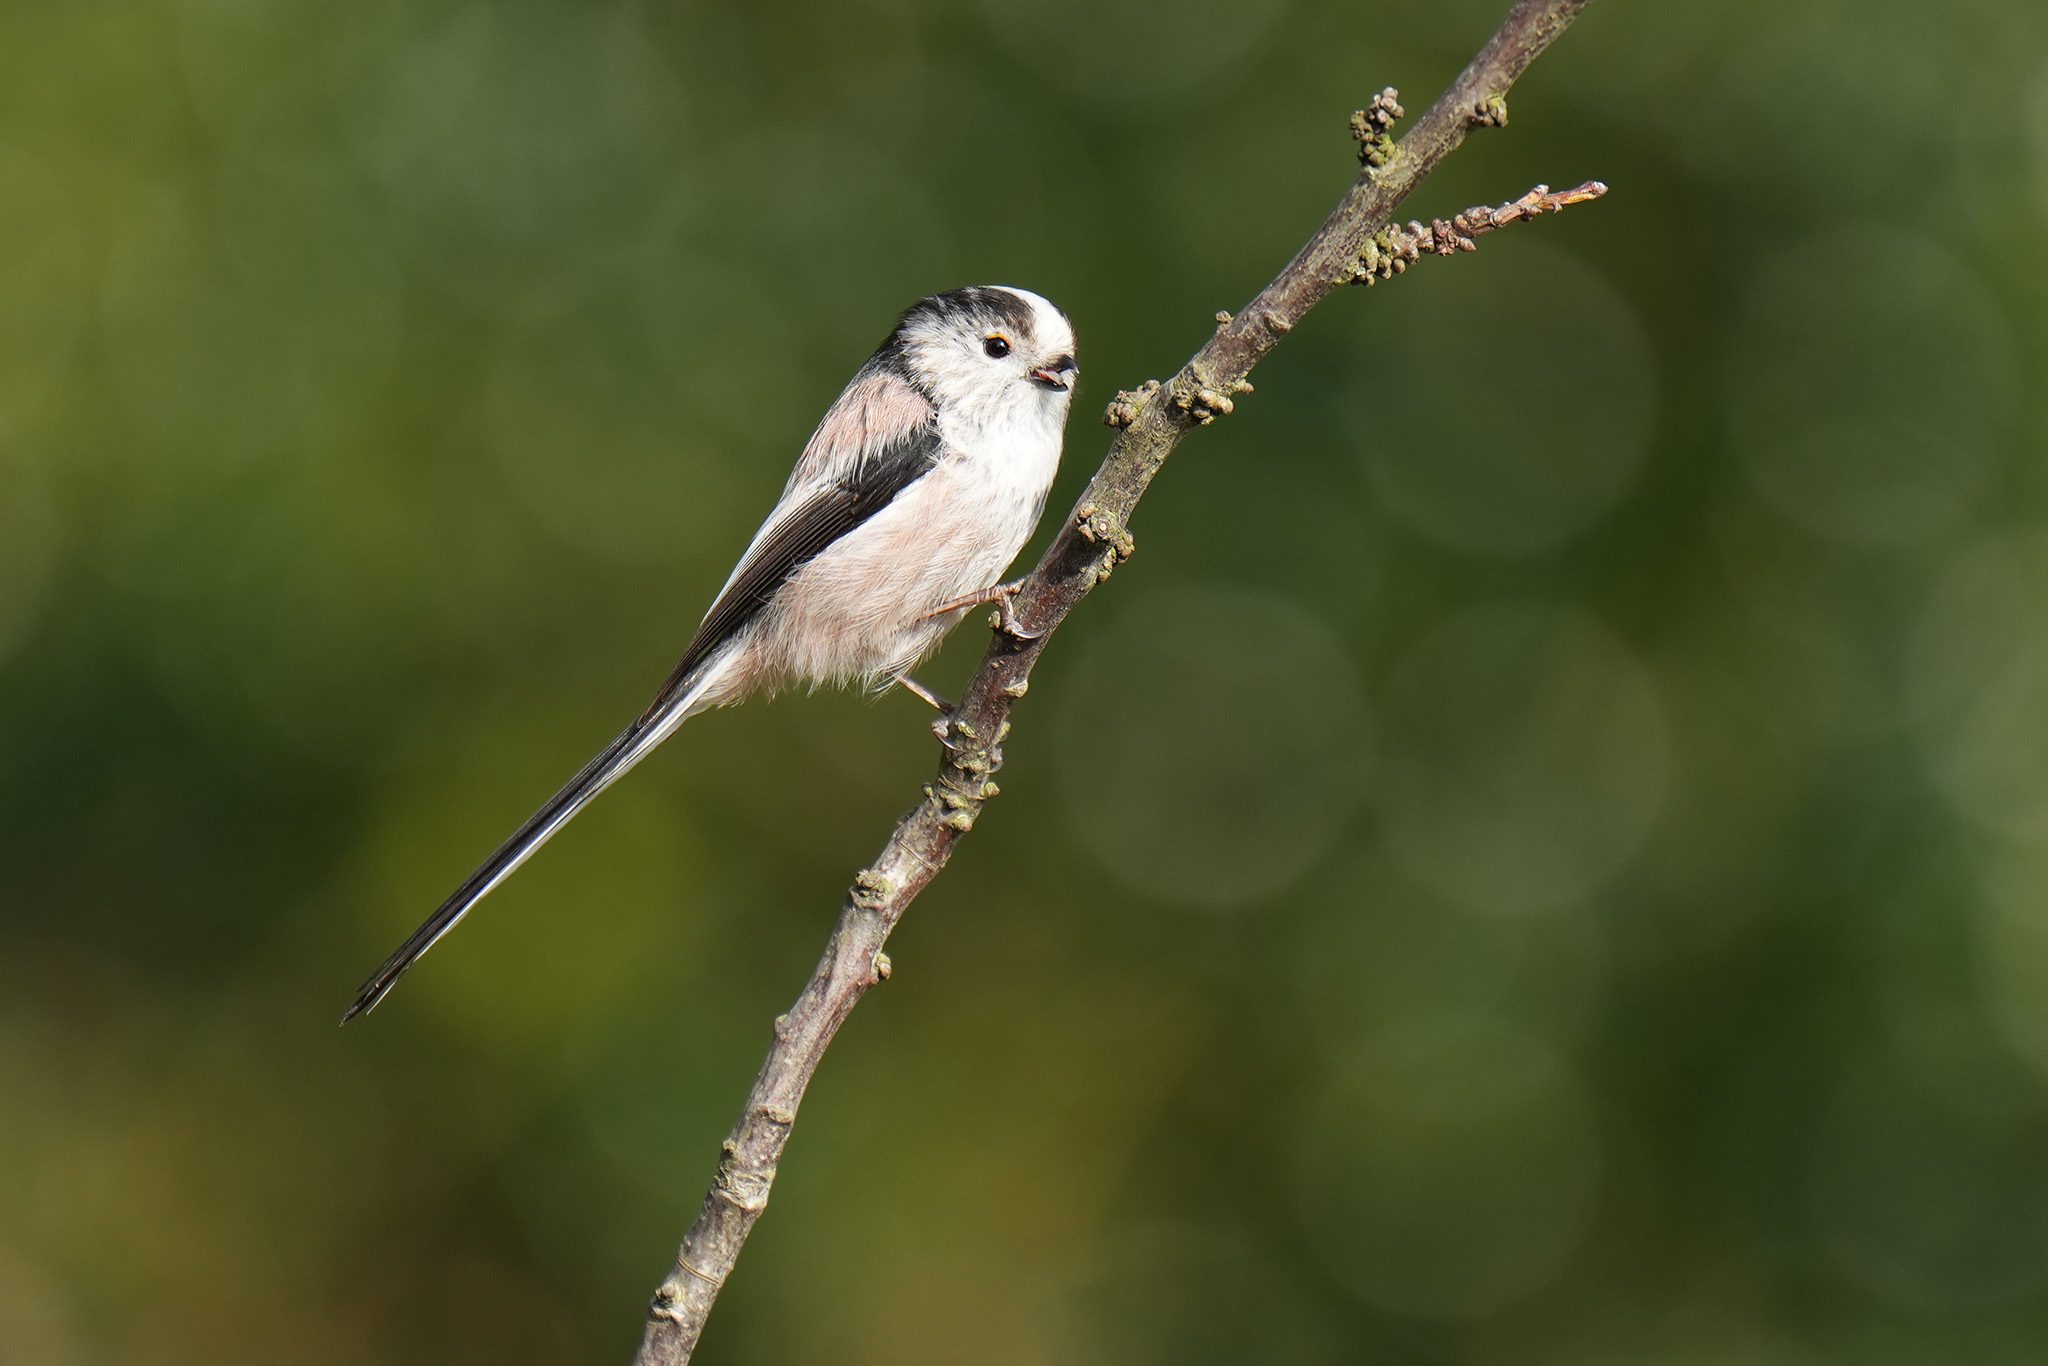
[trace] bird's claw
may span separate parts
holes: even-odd
[[[1030,642],[1039,639],[1045,632],[1025,626],[1015,609],[1015,599],[1023,586],[1022,581],[1001,586],[999,595],[992,600],[997,609],[993,622],[994,628],[1020,642]]]
[[[1014,601],[1024,586],[1023,580],[998,585],[950,601],[924,614],[921,620],[930,620],[956,611],[969,610],[977,606],[996,605],[998,613],[991,625],[1021,643],[1035,640],[1045,633],[1025,626],[1015,612]]]

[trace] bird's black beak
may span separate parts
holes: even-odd
[[[1029,372],[1028,377],[1031,381],[1051,390],[1070,390],[1078,378],[1078,372],[1075,360],[1071,355],[1062,355],[1044,365]]]

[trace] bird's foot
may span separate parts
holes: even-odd
[[[926,614],[924,619],[930,619],[956,611],[992,604],[998,607],[997,629],[1019,641],[1035,640],[1043,633],[1025,627],[1015,610],[1015,598],[1024,586],[1023,579],[994,586],[949,602]]]

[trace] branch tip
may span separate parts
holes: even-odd
[[[1596,179],[1559,193],[1540,183],[1522,197],[1505,205],[1472,207],[1449,220],[1437,219],[1427,225],[1412,220],[1404,226],[1390,225],[1371,237],[1360,254],[1351,276],[1352,282],[1370,285],[1402,273],[1423,255],[1448,256],[1476,250],[1476,238],[1520,220],[1531,219],[1605,196],[1609,187]]]

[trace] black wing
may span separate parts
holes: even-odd
[[[810,560],[890,504],[902,492],[937,465],[943,446],[935,422],[927,422],[903,437],[877,447],[848,474],[816,489],[746,556],[732,580],[713,605],[645,715],[654,715],[707,657],[759,615],[783,584]]]

